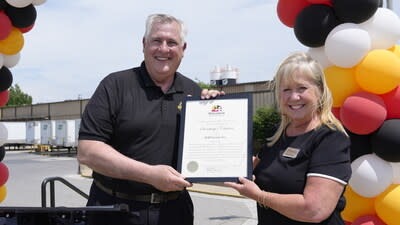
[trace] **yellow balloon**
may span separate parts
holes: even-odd
[[[7,189],[5,185],[1,185],[3,186],[0,186],[0,202],[3,202],[7,194]]]
[[[361,90],[361,89],[357,83],[355,77],[355,72],[354,68],[343,68],[335,66],[327,67],[324,72],[325,76],[328,86],[331,91],[333,99],[333,107],[341,107],[341,106],[347,97]]]
[[[16,54],[23,48],[24,42],[24,38],[21,31],[14,27],[13,27],[11,32],[7,38],[6,39],[0,40],[0,53],[2,53],[8,55],[12,55]]]
[[[399,57],[400,57],[400,46],[398,45],[394,45],[394,46],[388,49],[388,50],[392,52]]]
[[[345,208],[341,213],[342,218],[346,221],[351,222],[355,220],[359,217],[365,215],[374,215],[376,214],[374,206],[375,202],[375,198],[367,198],[359,195],[355,192],[352,189],[348,184],[347,186],[344,195],[346,199],[346,204]]]
[[[382,193],[378,196],[376,198],[375,203],[375,207],[377,214],[381,220],[387,224],[388,225],[399,225],[400,223],[400,185],[398,184],[393,184]]]
[[[383,94],[389,92],[395,88],[400,82],[400,58],[398,57],[392,52],[388,50],[378,49],[369,52],[359,64],[355,66],[356,80],[360,87],[366,91],[376,94]]]

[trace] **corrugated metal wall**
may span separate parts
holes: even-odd
[[[47,120],[78,119],[80,118],[89,99],[82,99],[78,100],[73,100],[60,102],[48,103],[14,107],[6,107],[0,108],[0,121],[18,121],[41,120]],[[271,82],[256,82],[254,83],[239,84],[230,86],[224,86],[218,87],[219,90],[223,90],[226,94],[235,93],[252,93],[253,99],[253,114],[260,106],[273,106],[275,102],[274,94],[271,90]]]

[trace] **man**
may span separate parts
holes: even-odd
[[[79,134],[78,157],[79,162],[92,168],[94,180],[89,195],[88,206],[111,205],[122,203],[129,204],[130,213],[117,216],[96,214],[89,218],[89,224],[144,224],[167,225],[182,225],[193,224],[193,205],[186,188],[193,185],[185,180],[183,176],[174,169],[176,165],[180,111],[183,98],[190,95],[197,96],[201,95],[201,89],[196,83],[177,72],[186,48],[185,36],[186,32],[184,24],[179,20],[171,16],[162,14],[149,15],[146,24],[146,30],[143,40],[144,61],[140,67],[113,73],[102,80],[86,107],[83,115]],[[213,97],[220,93],[204,90],[203,97]]]

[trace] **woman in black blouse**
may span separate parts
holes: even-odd
[[[327,86],[321,66],[313,59],[305,53],[294,53],[285,59],[279,67],[274,80],[276,96],[281,114],[281,123],[275,134],[267,140],[268,142],[253,161],[254,169],[254,182],[241,177],[238,183],[226,182],[225,184],[236,189],[241,194],[257,201],[258,219],[259,225],[300,225],[307,224],[344,225],[340,212],[344,209],[345,203],[343,195],[344,189],[351,175],[350,146],[350,141],[342,125],[331,112],[332,102],[331,94]]]

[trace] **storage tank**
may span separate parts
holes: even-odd
[[[46,120],[44,121],[40,121],[40,134],[41,138],[40,140],[40,144],[47,145],[53,145],[55,142],[55,121],[51,120]]]
[[[239,70],[236,68],[232,68],[232,66],[228,64],[226,68],[223,73],[222,73],[220,78],[222,83],[222,85],[233,85],[237,83],[237,81],[239,74]]]
[[[3,125],[7,128],[8,136],[6,142],[5,140],[5,144],[25,144],[26,140],[26,127],[25,122],[2,122]]]
[[[221,77],[222,72],[220,66],[218,65],[216,65],[214,69],[210,73],[210,85],[219,86],[222,84]]]
[[[26,144],[39,144],[40,142],[40,123],[37,121],[27,121],[25,125],[26,127]]]
[[[65,147],[73,147],[75,144],[75,121],[73,120],[58,120],[54,122],[56,127],[55,144],[56,146]]]

